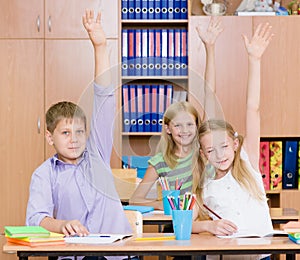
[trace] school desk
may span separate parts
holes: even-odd
[[[295,254],[300,254],[300,245],[292,242],[286,237],[250,238],[234,238],[236,239],[221,238],[205,233],[201,234],[192,234],[191,240],[158,240],[134,241],[135,236],[110,244],[103,245],[71,244],[56,246],[52,246],[30,247],[7,243],[3,247],[3,253],[17,254],[20,260],[28,260],[28,257],[48,256],[50,260],[58,256],[78,256],[82,255],[91,256],[111,256],[115,255],[124,256],[132,255],[145,256],[154,255],[158,256],[179,255],[189,255],[193,256],[208,255],[230,255],[253,254],[286,254],[286,259],[291,260],[295,260]],[[160,233],[155,233],[155,237],[164,235]],[[150,234],[144,233],[143,236],[149,236]]]
[[[274,224],[283,224],[288,222],[289,221],[297,221],[300,219],[298,210],[291,208],[270,208],[270,213],[273,225]],[[172,217],[167,215],[164,215],[163,211],[161,211],[155,210],[155,211],[143,214],[143,224],[146,225],[157,225],[160,227],[161,225],[170,224],[172,223]]]

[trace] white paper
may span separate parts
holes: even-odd
[[[109,244],[125,238],[133,235],[131,234],[90,234],[87,236],[81,236],[83,237],[77,236],[73,236],[65,237],[65,242],[68,243],[90,244]]]

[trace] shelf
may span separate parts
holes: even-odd
[[[126,20],[122,20],[121,23],[124,24],[137,24],[142,25],[150,23],[153,24],[176,24],[176,25],[181,23],[184,24],[188,23],[188,20],[186,19],[178,19],[168,20],[166,19],[162,20],[156,19],[150,20],[139,20],[133,19],[129,20],[130,19]]]
[[[159,132],[122,132],[122,136],[159,136],[162,134]]]

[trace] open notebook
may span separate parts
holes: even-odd
[[[77,236],[73,236],[65,237],[65,242],[67,243],[94,244],[108,244],[113,243],[119,240],[132,236],[132,234],[90,234],[87,236],[81,236],[83,237]]]
[[[274,236],[288,236],[288,235],[285,231],[281,230],[273,230],[272,232],[264,234],[260,234],[251,232],[246,230],[242,230],[238,232],[233,234],[234,235],[222,236],[218,236],[216,237],[225,238],[247,238],[254,237],[258,238]]]

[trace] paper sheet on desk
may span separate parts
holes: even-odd
[[[87,236],[83,236],[81,237],[77,236],[73,236],[65,237],[65,242],[68,243],[88,244],[109,244],[125,238],[128,237],[132,236],[132,234],[90,234]]]
[[[216,237],[223,238],[259,238],[275,236],[286,236],[288,235],[285,231],[281,230],[274,230],[268,233],[264,234],[253,233],[249,231],[245,230],[241,230],[238,232],[233,234],[233,235],[222,236],[218,236]]]

